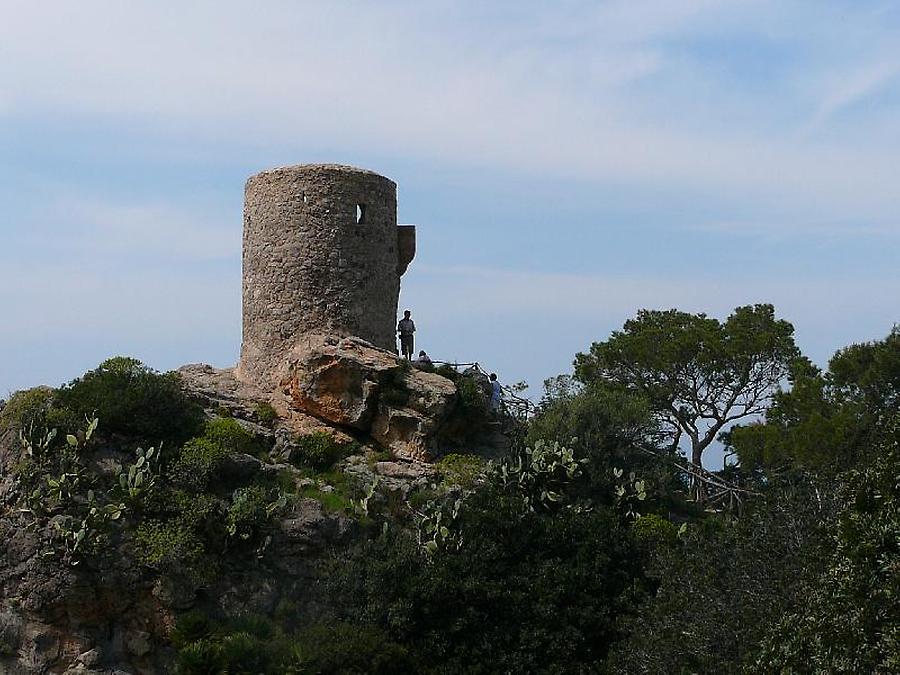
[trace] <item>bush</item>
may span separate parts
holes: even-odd
[[[204,428],[202,438],[207,440],[217,445],[230,453],[234,452],[248,454],[255,454],[260,449],[258,441],[234,419],[221,417],[207,421]]]
[[[828,486],[799,481],[771,485],[767,496],[756,497],[740,520],[717,515],[692,523],[674,545],[656,548],[651,567],[651,576],[658,588],[654,596],[638,608],[636,615],[622,626],[630,635],[615,647],[608,665],[610,672],[683,673],[716,673],[737,672],[755,653],[764,634],[787,609],[808,602],[802,583],[816,577],[823,564],[822,522],[829,522],[833,506]],[[634,533],[664,533],[666,527],[645,517],[635,521]],[[798,672],[827,672],[802,668]]]
[[[39,434],[48,424],[48,414],[51,409],[54,391],[47,387],[37,387],[13,393],[0,411],[0,429],[6,429],[21,430],[27,432],[32,429]]]
[[[479,383],[473,377],[460,377],[457,382],[457,388],[460,402],[463,408],[468,411],[485,411],[487,407],[487,400],[483,390]]]
[[[154,444],[160,441],[181,442],[197,433],[202,423],[202,409],[184,393],[179,375],[173,372],[162,374],[152,370],[134,358],[116,357],[104,362],[96,369],[60,388],[54,398],[54,407],[58,409],[60,427],[75,428],[84,418],[96,416],[103,420],[103,434],[118,434],[129,438]]]
[[[436,466],[446,483],[466,489],[471,489],[479,478],[484,475],[486,465],[483,459],[475,455],[469,455],[452,453],[440,459]]]
[[[183,446],[177,459],[170,468],[169,475],[174,483],[200,491],[205,490],[209,485],[223,461],[229,456],[230,452],[219,444],[205,437],[191,439]]]
[[[276,650],[257,637],[246,632],[237,632],[226,635],[222,640],[220,650],[220,657],[226,673],[244,673],[255,675],[261,673],[271,673],[273,662],[280,661]]]
[[[892,439],[875,447],[881,453],[869,466],[847,472],[841,477],[838,501],[842,510],[827,530],[831,551],[826,568],[818,578],[808,581],[801,600],[770,627],[759,656],[751,671],[763,673],[778,672],[879,673],[900,672],[900,516],[900,426],[895,422]]]
[[[193,609],[179,616],[170,637],[173,646],[179,649],[189,644],[189,643],[198,641],[208,636],[211,630],[211,626],[209,618],[206,614],[199,610]]]
[[[439,445],[444,448],[454,449],[467,446],[484,440],[485,427],[491,420],[487,397],[479,381],[470,375],[457,374],[453,379],[457,388],[457,399],[453,409],[441,429],[439,436]]]
[[[656,514],[651,513],[639,516],[630,526],[637,541],[645,544],[652,549],[664,546],[674,545],[678,537],[678,529],[668,520]]]
[[[434,372],[456,383],[460,377],[460,375],[457,370],[448,364],[442,364],[435,368]]]
[[[202,558],[205,551],[204,544],[188,524],[180,520],[148,521],[139,525],[134,535],[135,551],[138,561],[150,567],[166,571],[180,572],[193,570]]]
[[[221,675],[223,671],[223,662],[220,645],[208,640],[201,640],[185,645],[179,650],[175,665],[175,674],[180,675]]]
[[[410,393],[406,380],[411,368],[408,361],[401,361],[399,368],[388,371],[384,376],[381,382],[381,389],[379,399],[381,403],[394,407],[402,407],[408,404]]]
[[[597,672],[611,644],[620,637],[617,626],[621,616],[629,611],[639,586],[641,560],[614,511],[602,507],[589,512],[567,508],[523,514],[521,499],[510,498],[508,486],[490,482],[466,499],[459,514],[460,546],[442,548],[428,557],[413,537],[397,528],[354,550],[349,559],[335,563],[331,589],[341,608],[340,619],[356,627],[376,626],[389,640],[404,646],[416,661],[407,672]]]
[[[230,536],[245,540],[249,539],[255,535],[268,519],[267,509],[269,502],[267,490],[261,486],[255,485],[247,487],[239,488],[234,492],[227,516],[227,531]]]
[[[175,646],[179,649],[175,665],[175,672],[184,675],[199,675],[228,673],[254,675],[268,673],[304,672],[292,668],[290,643],[278,629],[265,617],[252,614],[243,615],[219,624],[215,624],[198,612],[190,612],[180,618],[175,631],[176,635],[186,635],[191,631],[180,628],[186,621],[188,628],[199,627],[192,631],[196,638],[186,642],[180,641]]]
[[[294,665],[301,672],[386,675],[411,673],[420,671],[406,648],[391,640],[387,634],[374,626],[362,626],[339,622],[327,624],[317,624],[301,632],[296,638],[296,655]]]
[[[324,471],[329,469],[338,461],[349,453],[348,444],[338,442],[332,434],[322,431],[319,431],[297,437],[296,441],[299,449],[295,461],[300,465],[316,471]]]
[[[278,414],[274,408],[267,402],[259,402],[255,409],[255,415],[260,424],[269,428],[273,427],[278,419]]]

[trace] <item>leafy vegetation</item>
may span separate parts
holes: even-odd
[[[298,465],[315,471],[326,471],[334,466],[336,462],[351,453],[353,449],[353,444],[338,441],[333,434],[325,431],[318,431],[295,438],[299,450],[294,460]]]
[[[478,480],[483,476],[487,467],[486,463],[480,456],[452,453],[443,457],[437,462],[436,467],[443,478],[444,482],[452,486],[457,486],[467,489],[473,488]]]
[[[753,669],[759,672],[784,672],[810,670],[818,672],[900,672],[900,424],[895,419],[871,465],[852,470],[841,479],[837,501],[843,505],[837,518],[829,520],[827,565],[816,578],[805,580],[802,602],[794,604],[769,630]]]
[[[105,434],[115,434],[145,442],[156,443],[163,441],[177,444],[196,434],[202,424],[202,409],[186,396],[182,389],[180,378],[177,373],[158,373],[134,358],[116,357],[103,362],[100,366],[57,390],[53,397],[53,424],[65,428],[75,428],[86,418],[97,417],[103,420]]]
[[[342,602],[340,620],[383,631],[392,641],[405,646],[419,665],[418,672],[544,672],[558,664],[571,663],[597,668],[617,634],[615,623],[635,592],[638,559],[618,518],[606,507],[588,510],[560,507],[531,513],[512,483],[492,482],[486,487],[467,498],[449,527],[463,534],[450,546],[423,547],[405,532],[392,530],[354,550],[337,570],[339,578],[331,582]]]
[[[366,474],[391,455],[372,451],[362,463],[339,461],[355,448],[324,432],[300,437],[293,466],[263,467],[243,455],[267,458],[266,446],[232,416],[203,421],[173,376],[156,373],[131,359],[113,359],[59,390],[38,389],[15,394],[0,412],[1,426],[19,434],[11,512],[48,538],[48,551],[91,575],[99,560],[121,556],[139,574],[155,581],[183,579],[206,591],[222,576],[235,588],[274,551],[281,530],[271,525],[287,508],[298,538],[317,528],[342,532],[322,546],[300,545],[319,575],[302,589],[277,587],[267,615],[248,613],[242,601],[217,602],[199,592],[195,609],[180,616],[171,634],[176,673],[453,673],[526,672],[549,673],[896,672],[900,667],[900,433],[896,416],[900,398],[900,333],[896,328],[883,340],[842,349],[822,372],[796,352],[790,325],[776,318],[770,305],[738,308],[726,322],[679,312],[644,312],[576,360],[576,375],[549,379],[539,409],[507,456],[487,462],[459,447],[436,463],[439,478],[399,486],[395,477]],[[675,445],[687,435],[696,461],[718,432],[741,462],[718,476],[743,487],[747,505],[740,511],[712,510],[692,502]],[[460,439],[482,434],[490,418],[478,377],[440,369],[457,384],[459,395],[448,429]],[[313,509],[302,498],[318,499],[328,517]],[[271,417],[260,405],[254,417],[263,424]],[[402,370],[391,387],[402,394]]]
[[[205,551],[204,543],[189,522],[183,519],[175,519],[164,521],[147,520],[137,527],[134,537],[137,560],[143,564],[166,571],[181,572],[194,569],[200,561]]]
[[[776,319],[772,305],[738,307],[724,323],[703,314],[691,314],[675,310],[663,311],[643,310],[606,341],[594,343],[588,353],[577,354],[575,364],[575,376],[584,384],[599,382],[613,385],[642,396],[659,422],[671,430],[672,447],[676,449],[683,435],[691,442],[691,462],[700,466],[703,452],[731,422],[764,413],[775,388],[788,373],[799,353],[793,339],[793,326],[786,321]]]
[[[48,425],[48,416],[52,406],[54,391],[47,387],[37,387],[14,393],[0,411],[0,428],[26,432],[28,434],[45,430]]]
[[[255,410],[255,415],[260,424],[267,427],[272,428],[275,424],[278,418],[278,414],[271,404],[264,402],[257,403]]]
[[[825,469],[840,470],[855,466],[876,448],[879,435],[889,419],[900,407],[900,328],[895,328],[884,340],[851,346],[836,353],[824,373],[806,360],[797,363],[791,373],[791,389],[776,392],[772,406],[767,410],[764,422],[734,428],[726,438],[746,468],[780,467],[789,464],[819,470]]]

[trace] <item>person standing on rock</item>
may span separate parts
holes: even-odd
[[[491,373],[489,378],[491,386],[490,407],[493,413],[497,414],[500,408],[502,393],[502,387],[499,381],[498,381],[496,373]]]
[[[407,309],[404,313],[404,318],[399,321],[397,329],[400,337],[401,351],[402,356],[409,360],[412,358],[414,347],[414,339],[415,325],[411,318],[411,312]]]

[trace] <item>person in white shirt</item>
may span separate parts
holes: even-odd
[[[502,389],[500,382],[498,381],[496,373],[491,373],[489,377],[491,385],[490,407],[493,412],[498,412],[501,403]]]

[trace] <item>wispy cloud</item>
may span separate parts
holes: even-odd
[[[205,0],[173,6],[149,1],[54,3],[0,0],[0,143],[14,138],[37,183],[62,181],[23,196],[20,161],[0,155],[6,217],[0,224],[0,302],[16,329],[0,331],[0,375],[27,385],[27,344],[72,329],[92,344],[127,352],[134,346],[168,340],[170,359],[236,352],[239,328],[239,197],[217,208],[185,190],[168,195],[172,167],[239,173],[283,161],[373,161],[435,176],[457,172],[484,177],[480,198],[487,203],[492,190],[526,184],[547,186],[527,207],[542,210],[530,225],[561,230],[558,250],[533,252],[550,269],[572,269],[576,257],[591,274],[555,274],[528,268],[528,255],[520,256],[518,271],[446,267],[469,247],[488,250],[501,266],[512,239],[529,242],[528,228],[505,215],[503,200],[492,202],[497,222],[477,221],[478,241],[443,239],[445,250],[423,250],[404,282],[404,297],[424,319],[422,328],[441,350],[461,356],[481,353],[533,382],[567,367],[573,352],[604,336],[640,307],[669,307],[723,314],[742,302],[774,301],[820,357],[849,340],[876,336],[894,317],[900,289],[884,269],[897,242],[897,126],[898,13],[869,11],[870,3],[701,0],[639,0],[536,2],[383,3]],[[821,236],[871,244],[844,273],[868,272],[866,252],[881,256],[872,277],[836,278],[802,240]],[[553,185],[577,185],[582,195],[606,195],[617,203],[600,216],[601,197],[569,209]],[[744,235],[795,244],[778,248],[780,263],[757,272],[774,247],[748,248]],[[445,204],[466,199],[432,178]],[[240,190],[232,174],[211,199]],[[613,254],[630,275],[603,272]],[[147,196],[136,197],[121,184],[145,182]],[[140,136],[139,147],[119,147],[123,136]],[[728,236],[684,237],[691,228]],[[743,248],[742,266],[729,265],[736,247]],[[703,258],[720,261],[713,272],[703,270]],[[68,147],[84,124],[90,135]],[[40,135],[52,126],[57,148]],[[116,172],[141,165],[127,180]],[[629,233],[630,223],[657,223]],[[54,342],[62,354],[72,342]]]
[[[237,2],[195,3],[176,12],[155,3],[110,4],[97,2],[50,6],[13,1],[0,29],[0,97],[10,100],[13,114],[54,109],[144,122],[184,138],[201,138],[213,143],[294,147],[303,139],[327,138],[347,152],[362,151],[604,182],[685,187],[811,203],[824,198],[846,213],[900,206],[892,175],[897,148],[894,140],[863,147],[818,135],[814,140],[786,132],[776,137],[745,114],[740,124],[696,127],[691,120],[702,107],[706,118],[740,92],[740,80],[699,89],[697,73],[678,68],[670,44],[698,39],[724,29],[752,37],[765,35],[773,18],[818,27],[816,7],[800,4],[791,15],[771,2],[734,3],[707,1],[676,3],[652,0],[643,2],[569,3],[562,5],[472,5],[268,3],[263,10]],[[892,79],[895,67],[890,63],[846,75],[811,105],[801,98],[775,102],[744,97],[741,104],[765,111],[773,105],[811,106],[808,116],[819,126]],[[833,69],[833,63],[811,56],[803,76],[814,80]],[[893,38],[868,15],[853,18],[887,46]],[[646,96],[648,77],[656,94]],[[797,49],[816,50],[802,41]],[[789,71],[794,64],[774,64]]]
[[[801,219],[794,221],[742,221],[738,220],[728,221],[716,221],[690,225],[687,229],[699,232],[721,233],[746,237],[764,237],[770,241],[781,241],[798,238],[821,237],[839,239],[850,237],[900,238],[900,221],[875,222],[859,221],[813,221]]]
[[[823,99],[808,125],[808,131],[817,130],[831,117],[865,100],[894,82],[900,73],[900,56],[886,60],[868,64],[843,73],[832,75]]]
[[[0,259],[21,254],[26,248],[34,252],[51,252],[71,259],[104,261],[117,260],[127,264],[137,260],[164,259],[170,264],[239,259],[241,247],[240,214],[205,213],[202,204],[184,205],[162,202],[126,201],[119,197],[110,198],[76,193],[64,189],[59,193],[48,195],[46,202],[34,205],[28,215],[22,216],[17,224],[24,230],[18,238],[21,247],[18,252],[7,250],[0,253]]]

